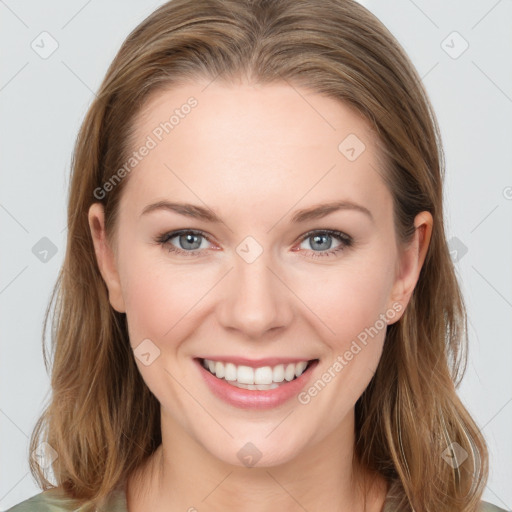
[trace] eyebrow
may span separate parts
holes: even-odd
[[[372,214],[368,208],[351,201],[343,200],[317,205],[297,211],[292,217],[291,222],[295,224],[302,223],[311,220],[322,218],[336,211],[345,210],[352,210],[360,212],[364,214],[374,221]],[[157,210],[165,210],[173,212],[189,217],[213,223],[222,223],[221,219],[210,209],[188,203],[180,203],[164,201],[159,201],[145,207],[142,212],[141,216]]]

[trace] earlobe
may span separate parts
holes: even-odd
[[[115,310],[121,313],[125,313],[125,306],[116,262],[114,253],[107,240],[105,228],[104,210],[102,203],[93,203],[89,209],[88,216],[89,225],[94,246],[96,258],[100,272],[105,282],[108,289],[110,303]]]
[[[395,303],[400,303],[402,307],[400,311],[404,311],[411,297],[418,280],[422,266],[425,260],[431,237],[433,225],[433,220],[432,216],[429,212],[425,211],[417,215],[414,222],[415,230],[413,237],[409,245],[402,250],[397,262],[397,269],[396,278],[391,296],[391,306]]]

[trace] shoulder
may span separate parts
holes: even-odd
[[[480,505],[479,512],[507,512],[506,510],[501,508],[497,506],[481,500]]]
[[[7,512],[67,512],[74,509],[70,507],[70,501],[58,496],[50,490],[41,492],[21,502],[7,510]]]
[[[54,488],[41,492],[10,508],[6,512],[87,512],[96,508],[91,502],[81,503],[64,495],[56,488]],[[113,490],[104,504],[105,510],[112,512],[127,512],[126,499],[123,486]]]
[[[485,501],[480,501],[477,512],[511,512],[492,504]],[[382,512],[395,512],[397,509],[397,503],[396,498],[392,497],[393,496],[388,495],[385,502],[383,507]]]

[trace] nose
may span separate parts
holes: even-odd
[[[237,330],[248,338],[257,339],[264,337],[266,333],[272,330],[276,331],[289,325],[293,316],[290,292],[283,283],[285,276],[279,276],[264,253],[250,264],[235,254],[234,267],[227,278],[225,292],[217,310],[219,321],[223,327],[229,330]]]

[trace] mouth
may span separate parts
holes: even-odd
[[[269,410],[292,403],[293,398],[297,399],[300,394],[314,377],[314,370],[319,363],[319,359],[298,359],[270,358],[258,360],[226,356],[220,356],[214,359],[204,358],[194,358],[194,362],[199,374],[212,396],[233,407],[248,410]]]
[[[202,358],[197,358],[198,361],[205,370],[218,379],[234,387],[241,389],[255,391],[266,391],[276,389],[296,380],[309,371],[318,361],[318,359],[292,361],[271,365],[259,365],[255,362],[249,362],[249,364],[236,364],[232,362]]]

